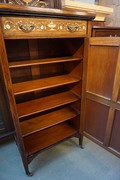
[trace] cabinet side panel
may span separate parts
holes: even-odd
[[[1,78],[0,85],[0,138],[5,137],[7,135],[11,134],[11,131],[12,133],[14,129],[13,126],[11,115],[9,111],[8,104],[7,106],[7,101],[6,97],[4,93],[4,89],[2,88],[3,86],[1,80],[2,82],[1,72],[0,75],[0,80]]]
[[[106,125],[108,116],[109,108],[108,106],[104,105],[88,99],[86,99],[85,114],[85,120],[84,127],[84,131],[89,134],[96,139],[103,143],[105,134]]]
[[[117,59],[117,54],[118,48],[109,47],[105,46],[91,46],[90,49],[90,55],[88,60],[88,64],[87,81],[87,91],[104,97],[108,99],[108,98],[111,99],[112,94],[112,90],[114,79],[116,67]]]
[[[9,68],[7,56],[5,46],[4,40],[1,28],[1,24],[0,26],[0,64],[1,72],[3,77],[4,83],[4,87],[7,99],[8,99],[9,108],[11,113],[14,125],[16,132],[17,141],[19,146],[19,148],[22,158],[23,163],[26,170],[26,173],[29,173],[28,169],[28,165],[27,158],[25,152],[25,150],[22,137],[20,128],[18,116],[16,106],[16,104],[13,92],[11,78]]]

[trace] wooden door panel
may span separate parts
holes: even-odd
[[[84,131],[86,132],[101,142],[105,141],[104,140],[106,126],[107,120],[109,109],[109,107],[100,103],[98,103],[94,101],[87,99],[86,98],[85,114],[85,118]]]
[[[116,67],[117,59],[117,54],[118,48],[116,48],[105,46],[94,46],[94,45],[90,47],[90,52],[88,60],[88,64],[87,79],[87,88],[86,90],[92,93],[99,95],[99,96],[103,96],[110,99],[112,95],[112,91],[114,79]]]
[[[83,71],[83,76],[84,82],[82,92],[83,93],[81,110],[81,131],[83,131],[83,134],[95,142],[104,147],[118,156],[120,155],[120,142],[117,141],[120,139],[120,111],[115,109],[120,109],[120,78],[120,38],[101,38],[95,37],[97,38],[92,38],[86,39],[85,43],[85,47]]]
[[[110,147],[114,149],[119,152],[120,152],[120,109],[119,111],[117,110],[116,109],[115,117],[113,125],[112,134],[110,143]]]

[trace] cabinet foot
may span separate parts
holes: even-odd
[[[24,167],[26,174],[27,175],[30,177],[33,176],[33,172],[32,174],[29,170],[29,167],[27,162],[23,161]]]
[[[25,173],[30,177],[34,176],[33,175],[33,173],[29,172],[30,173]]]
[[[29,177],[33,176],[33,173],[30,172],[28,168],[29,167],[25,167],[25,171],[26,173]]]

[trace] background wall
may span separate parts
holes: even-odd
[[[76,1],[85,3],[98,4],[98,1],[100,0],[70,0],[72,1]],[[65,0],[61,0],[63,1]]]
[[[115,8],[114,9],[114,13],[106,18],[106,23],[105,24],[109,26],[119,26],[120,28],[120,0],[99,0],[99,5],[107,6]]]
[[[95,0],[70,0],[72,1],[76,1],[85,3],[89,3],[94,4],[95,2]]]

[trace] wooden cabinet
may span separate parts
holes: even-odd
[[[83,124],[83,134],[93,140],[99,144],[103,147],[120,157],[120,142],[119,140],[120,136],[120,132],[119,128],[120,124],[120,105],[119,101],[120,93],[120,79],[119,81],[120,73],[120,38],[108,38],[96,37],[94,38],[90,38],[87,43],[88,43],[88,48],[85,53],[87,54],[85,65],[84,74],[85,81],[83,89],[84,93],[83,94],[83,105],[82,109],[83,109],[81,117]]]
[[[19,33],[17,34],[16,35],[19,36],[27,36],[27,33],[23,33],[21,30],[17,31],[20,25],[19,23],[23,23],[26,24],[26,21],[31,27],[33,29],[31,21],[33,20],[35,24],[41,25],[41,29],[36,29],[36,33],[33,32],[34,37],[36,35],[43,38],[45,36],[46,32],[48,29],[45,31],[44,30],[45,25],[49,23],[47,19],[43,19],[42,17],[41,22],[39,22],[40,20],[39,18],[34,19],[34,18],[27,19],[27,22],[26,19],[27,18],[16,18],[4,17],[3,19],[2,17],[2,22],[3,26],[5,25],[6,30],[4,36],[7,36],[8,33],[9,38],[12,38],[12,33],[14,37],[15,34],[14,33]],[[9,111],[9,107],[7,110],[7,101],[4,92],[5,91],[1,89],[1,94],[0,99],[1,103],[0,108],[0,139],[1,139],[10,135],[13,135],[14,131],[14,129],[10,112]],[[63,37],[69,37],[69,31],[67,31],[67,24],[72,23],[72,22],[75,23],[76,21],[69,20],[65,21],[58,20],[57,25],[55,29],[53,28],[55,33],[59,35],[58,36],[62,33]],[[58,8],[60,4],[60,1],[45,1],[50,5],[46,7],[53,8]],[[76,37],[81,34],[81,36],[86,36],[86,30],[82,29],[80,29],[79,33],[73,33],[73,38],[74,36]],[[12,2],[13,4],[24,5],[25,5],[26,2],[19,1],[23,4],[19,4],[18,1],[14,1],[14,0],[12,1],[6,1],[6,3],[8,3]],[[64,23],[65,23],[66,28],[59,30],[57,28],[61,28]],[[24,44],[23,42],[19,47],[20,49],[22,45],[23,47],[23,52],[25,47]],[[28,3],[28,6],[32,6],[33,2],[32,0],[31,3]],[[49,14],[50,10],[48,8],[47,10],[46,9],[49,18]],[[84,27],[84,24],[86,29],[86,23],[84,20],[83,25]],[[55,19],[53,20],[52,18],[52,23],[54,23]],[[13,40],[12,46],[14,47],[14,42]],[[14,49],[14,48],[12,49],[14,53],[11,54],[15,54]],[[23,56],[22,55],[20,51],[19,56]],[[20,6],[20,10],[24,8]],[[50,24],[50,26],[54,26],[54,24]],[[7,31],[10,27],[11,31]],[[52,10],[52,14],[54,11],[54,15],[55,14],[54,10]],[[13,7],[13,12],[15,8],[16,9],[17,8]],[[5,4],[0,6],[4,6],[5,8]],[[54,34],[52,32],[53,36],[54,38]],[[39,2],[38,5],[35,6],[39,6]],[[38,27],[34,27],[34,29],[36,28]],[[2,0],[1,3],[3,3]],[[41,11],[40,8],[39,11]],[[13,26],[17,25],[16,26],[16,27]],[[10,11],[9,14],[11,13]],[[19,43],[20,45],[20,40]],[[30,40],[29,43],[30,45]],[[20,37],[16,37],[18,38]],[[9,49],[8,51],[10,51]],[[35,4],[35,1],[34,2]],[[22,19],[22,22],[21,21]],[[8,22],[10,23],[7,23]],[[61,23],[63,24],[60,24]],[[56,32],[55,30],[56,29]],[[18,72],[18,69],[17,70]],[[15,75],[16,77],[16,74]]]
[[[1,78],[8,109],[13,120],[16,133],[17,141],[25,170],[28,175],[31,175],[28,168],[28,164],[36,157],[38,153],[62,141],[74,136],[79,139],[79,145],[82,146],[83,134],[120,157],[119,127],[120,123],[119,119],[120,113],[120,83],[119,79],[120,75],[120,38],[106,37],[102,37],[88,38],[88,22],[94,18],[95,14],[92,13],[88,14],[84,13],[49,9],[42,9],[22,7],[17,7],[9,5],[0,5],[0,39],[0,52]],[[3,127],[2,122],[0,127]]]
[[[87,21],[94,18],[94,14],[78,13],[71,13],[66,11],[56,10],[44,10],[29,8],[18,8],[11,6],[0,6],[1,11],[2,9],[0,36],[1,39],[0,44],[1,50],[0,57],[1,55],[0,61],[4,84],[4,85],[8,100],[8,106],[10,109],[16,132],[17,142],[19,147],[25,170],[28,175],[31,175],[28,168],[28,165],[38,153],[62,141],[74,136],[79,139],[79,143],[82,147],[82,140],[83,136],[80,130],[80,124],[81,102],[83,78],[83,64],[84,44],[84,40],[87,35]],[[11,11],[11,16],[4,16],[7,11]],[[34,18],[30,17],[34,14]],[[17,15],[21,15],[22,12],[22,17]]]

